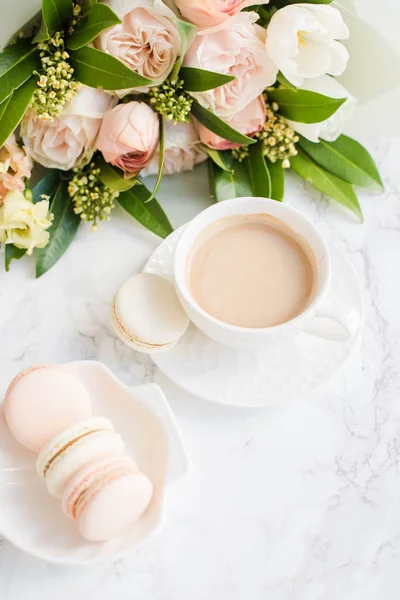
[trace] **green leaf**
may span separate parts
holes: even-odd
[[[73,240],[80,224],[80,216],[74,213],[72,201],[68,193],[68,181],[64,179],[60,179],[52,198],[51,207],[51,211],[54,215],[54,219],[50,228],[49,227],[50,238],[46,247],[42,249],[35,249],[36,269],[36,277],[38,278],[52,268],[65,252]]]
[[[0,137],[2,134],[1,135],[2,120],[3,116],[6,112],[6,111],[9,106],[10,101],[12,97],[11,95],[10,97],[5,100],[1,105],[0,103]],[[8,135],[7,135],[5,139],[7,139]],[[7,123],[4,124],[7,126]],[[1,144],[0,147],[1,149]]]
[[[164,120],[161,115],[159,120],[160,126],[160,130],[159,153],[160,153],[159,158],[158,173],[156,183],[152,192],[150,196],[146,201],[148,203],[152,201],[155,197],[159,189],[162,180],[164,168],[165,156],[165,133]]]
[[[227,150],[228,151],[220,151],[210,148],[203,144],[202,148],[206,152],[213,162],[217,165],[222,169],[229,172],[229,173],[233,173],[232,164],[233,159],[231,151]]]
[[[280,71],[277,76],[277,80],[281,85],[285,87],[293,90],[297,90],[297,87],[292,84]]]
[[[105,161],[101,154],[99,154],[96,159],[96,165],[100,170],[99,178],[102,183],[107,186],[112,190],[121,192],[129,189],[138,183],[137,179],[125,179],[123,171],[118,168],[113,166]]]
[[[351,185],[328,172],[318,165],[305,153],[299,149],[299,153],[290,160],[292,169],[301,177],[305,180],[309,182],[317,189],[326,195],[335,200],[353,212],[362,222],[363,218],[358,199]]]
[[[270,197],[275,200],[279,201],[283,201],[285,185],[284,184],[284,170],[282,165],[282,161],[277,161],[273,163],[267,158],[265,157],[266,164],[270,175],[271,181],[271,193]]]
[[[373,188],[383,192],[384,187],[378,170],[373,159],[367,150],[360,144],[356,141],[342,134],[335,142],[327,142],[322,140],[317,144],[309,141],[302,137],[299,143],[300,147],[318,164],[328,171],[341,179],[359,187]]]
[[[122,193],[117,199],[120,205],[132,216],[140,223],[149,230],[162,238],[167,237],[173,230],[172,226],[169,221],[165,213],[155,198],[149,202],[151,193],[144,185],[140,185]]]
[[[43,18],[42,18],[39,30],[38,30],[31,43],[33,44],[37,44],[44,41],[48,40],[50,36],[45,22]]]
[[[252,196],[270,198],[272,189],[271,182],[271,178],[264,157],[264,145],[262,141],[260,141],[249,149],[249,155],[246,161],[247,170],[251,184],[252,192]]]
[[[299,0],[275,0],[274,5],[279,9],[285,6],[292,4],[297,4]],[[329,4],[334,0],[308,0],[307,3],[310,4]]]
[[[1,147],[20,122],[27,109],[32,97],[34,90],[36,87],[36,80],[32,77],[16,90],[4,103],[0,105],[0,147]]]
[[[183,88],[189,92],[201,92],[217,88],[235,79],[235,77],[201,69],[186,67],[182,67],[179,72],[179,76],[183,81]]]
[[[176,18],[175,23],[179,33],[181,41],[181,46],[180,59],[182,60],[187,51],[194,39],[196,35],[197,31],[197,27],[191,23],[184,21],[180,19]]]
[[[176,18],[175,23],[179,33],[181,42],[180,54],[174,65],[174,66],[170,74],[171,81],[175,81],[181,68],[183,59],[186,52],[196,36],[197,30],[196,26],[180,19]]]
[[[253,144],[257,141],[242,134],[231,127],[224,121],[215,115],[195,100],[192,105],[191,113],[198,121],[210,130],[226,140],[243,145]]]
[[[87,11],[91,9],[90,8],[98,2],[98,0],[83,0],[83,5]]]
[[[42,12],[45,23],[49,32],[53,33],[58,31],[65,30],[70,21],[73,19],[73,5],[71,0],[42,0]]]
[[[69,49],[76,50],[88,44],[96,38],[100,32],[114,25],[121,23],[121,21],[113,11],[105,4],[94,4],[87,14],[79,21],[72,36],[68,37],[66,44]]]
[[[251,185],[245,166],[237,161],[232,160],[232,172],[224,170],[218,167],[213,161],[209,160],[209,168],[210,184],[212,195],[217,202],[244,196],[252,196],[252,190]]]
[[[131,70],[117,59],[111,55],[90,47],[84,47],[77,50],[70,51],[70,64],[75,70],[74,75],[77,80],[84,84],[94,88],[101,87],[106,90],[115,90],[139,87],[153,83],[148,79]]]
[[[26,249],[22,249],[18,248],[12,244],[6,244],[5,247],[5,268],[6,272],[9,272],[10,268],[11,261],[15,259],[16,260],[18,260],[23,257],[26,253]]]
[[[5,100],[1,105],[0,103],[0,127],[1,125],[1,120],[8,106],[10,99],[11,101],[11,96]]]
[[[30,39],[22,39],[5,48],[0,54],[0,104],[32,76],[33,71],[40,68],[41,62],[36,47],[32,46]]]
[[[329,118],[346,102],[347,98],[331,98],[327,96],[313,92],[304,90],[298,90],[279,88],[281,89],[269,89],[267,95],[269,100],[275,102],[279,105],[279,113],[286,118],[298,122],[310,124],[324,121]]]
[[[270,22],[272,16],[276,10],[274,6],[268,9],[264,6],[260,5],[251,5],[249,2],[249,5],[244,7],[241,12],[255,12],[260,16],[256,24],[259,25],[266,29]]]
[[[53,169],[44,177],[40,180],[32,190],[32,198],[34,203],[37,203],[44,199],[40,196],[44,196],[52,197],[57,187],[60,183],[61,172],[59,170]]]

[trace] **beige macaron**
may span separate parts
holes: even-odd
[[[120,455],[124,449],[124,443],[120,436],[115,432],[111,423],[108,419],[101,417],[93,417],[78,422],[61,432],[49,441],[42,449],[37,458],[36,466],[39,476],[43,479],[50,494],[56,497],[61,497],[68,482],[75,473],[90,462],[105,457]]]
[[[189,320],[179,301],[173,285],[167,280],[157,275],[148,273],[141,273],[132,276],[123,283],[116,294],[112,304],[112,321],[115,332],[123,342],[137,351],[145,353],[153,353],[165,351],[173,347],[185,332],[189,324]]]

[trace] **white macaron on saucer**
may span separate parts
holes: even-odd
[[[214,342],[192,324],[173,348],[163,353],[152,355],[154,361],[164,375],[187,392],[205,400],[222,405],[249,408],[261,408],[292,400],[313,392],[333,376],[350,356],[360,336],[361,329],[346,342],[337,342],[301,333],[292,341],[283,341],[266,347],[261,351],[239,350]],[[329,244],[332,264],[332,276],[328,295],[331,299],[354,308],[363,319],[364,310],[361,292],[356,274],[351,264],[334,245]],[[174,281],[174,254],[176,246],[185,226],[182,226],[163,241],[150,258],[143,271],[155,274]]]
[[[66,371],[78,377],[89,391],[93,407],[92,413],[110,420],[124,441],[126,453],[134,459],[140,469],[147,474],[154,487],[153,497],[145,513],[121,535],[107,542],[95,543],[87,541],[80,536],[73,522],[61,512],[59,501],[48,493],[36,470],[36,454],[26,449],[13,438],[5,421],[1,404],[0,405],[0,534],[24,551],[48,561],[63,564],[82,564],[113,560],[127,553],[129,549],[148,538],[159,528],[163,519],[166,486],[182,478],[188,471],[188,459],[179,429],[165,396],[156,383],[132,388],[123,385],[102,363],[91,361],[81,361],[62,365]]]

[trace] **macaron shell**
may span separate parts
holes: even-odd
[[[61,367],[54,365],[42,365],[27,370],[21,373],[12,381],[6,393],[4,404],[4,414],[8,425],[15,438],[24,446],[36,452],[40,450],[46,442],[62,430],[75,422],[90,416],[91,412],[91,403],[89,395],[86,389],[79,379],[68,373]]]
[[[89,541],[98,542],[109,540],[121,533],[132,524],[143,514],[150,502],[153,491],[153,486],[149,479],[142,473],[138,473],[119,477],[109,482],[89,500],[78,520],[78,527],[82,536]]]
[[[90,462],[106,456],[111,456],[121,454],[124,450],[124,444],[121,437],[113,431],[99,431],[82,438],[63,452],[52,464],[48,470],[45,477],[46,486],[49,493],[54,496],[60,498],[62,495],[68,483],[75,473]]]
[[[164,352],[174,347],[179,340],[161,345],[153,345],[140,340],[125,330],[122,324],[118,319],[117,314],[116,316],[115,300],[113,301],[111,312],[112,323],[115,332],[121,340],[124,343],[136,351],[148,354],[152,354]]]
[[[97,485],[100,480],[103,486],[105,481],[115,477],[140,472],[134,460],[126,455],[110,456],[92,462],[88,464],[76,473],[69,482],[64,492],[62,499],[62,508],[65,514],[75,520],[76,501],[80,498],[82,494],[87,492],[92,485]]]
[[[40,477],[44,480],[45,472],[49,465],[64,449],[80,438],[93,434],[99,431],[108,431],[113,432],[114,428],[111,421],[103,417],[92,417],[75,423],[60,432],[45,444],[37,456],[36,465],[37,471]]]
[[[119,289],[115,297],[115,316],[120,325],[127,334],[147,344],[161,346],[172,343],[176,343],[186,330],[189,324],[189,319],[179,301],[173,284],[167,280],[157,275],[149,273],[139,273],[126,280]]]

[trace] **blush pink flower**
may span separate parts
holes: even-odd
[[[266,117],[266,107],[262,95],[252,101],[241,111],[232,116],[225,119],[228,125],[245,135],[252,137],[263,128]],[[198,130],[201,142],[210,148],[218,150],[223,150],[236,148],[241,145],[224,139],[211,131],[199,123]]]
[[[52,121],[45,121],[37,116],[33,109],[28,109],[21,123],[21,134],[28,153],[37,162],[47,168],[54,168],[62,170],[67,170],[85,165],[91,158],[95,149],[95,142],[98,134],[104,113],[113,105],[116,99],[110,95],[99,89],[82,86],[72,101],[68,103],[60,116]]]
[[[0,150],[0,206],[8,191],[23,191],[25,187],[25,179],[30,177],[33,164],[31,158],[26,154],[24,149],[19,146],[16,142],[15,135],[11,134]]]
[[[176,24],[176,18],[172,10],[165,5],[161,0],[108,0],[106,2],[122,21],[122,23],[109,28],[100,34],[95,43],[99,49],[117,58],[129,68],[139,74],[152,80],[154,85],[158,85],[164,81],[171,71],[176,60],[180,53],[181,42],[180,37]],[[118,95],[122,96],[132,91],[128,89],[117,91]],[[144,91],[146,87],[134,89]]]
[[[236,77],[233,81],[212,90],[191,93],[200,103],[215,114],[224,118],[232,115],[240,111],[261,94],[265,88],[275,83],[278,71],[268,56],[265,45],[266,35],[266,29],[253,23],[258,17],[256,13],[242,12],[214,28],[199,32],[186,54],[184,61],[184,66],[198,68],[217,72]]]
[[[229,19],[245,7],[258,4],[267,4],[269,0],[175,0],[176,5],[182,14],[187,20],[201,28],[208,28],[225,21]]]
[[[192,170],[196,164],[200,163],[207,159],[206,153],[202,150],[198,134],[192,122],[184,123],[178,123],[175,125],[171,122],[166,122],[164,126],[165,128],[165,152],[164,169],[163,173],[166,175],[178,173],[185,171]],[[159,151],[157,150],[148,166],[140,173],[144,176],[158,174],[159,158]]]
[[[105,160],[123,170],[127,179],[134,177],[150,162],[159,142],[159,123],[157,114],[145,103],[133,101],[125,104],[120,104],[105,114],[97,140],[97,149],[101,151]]]

